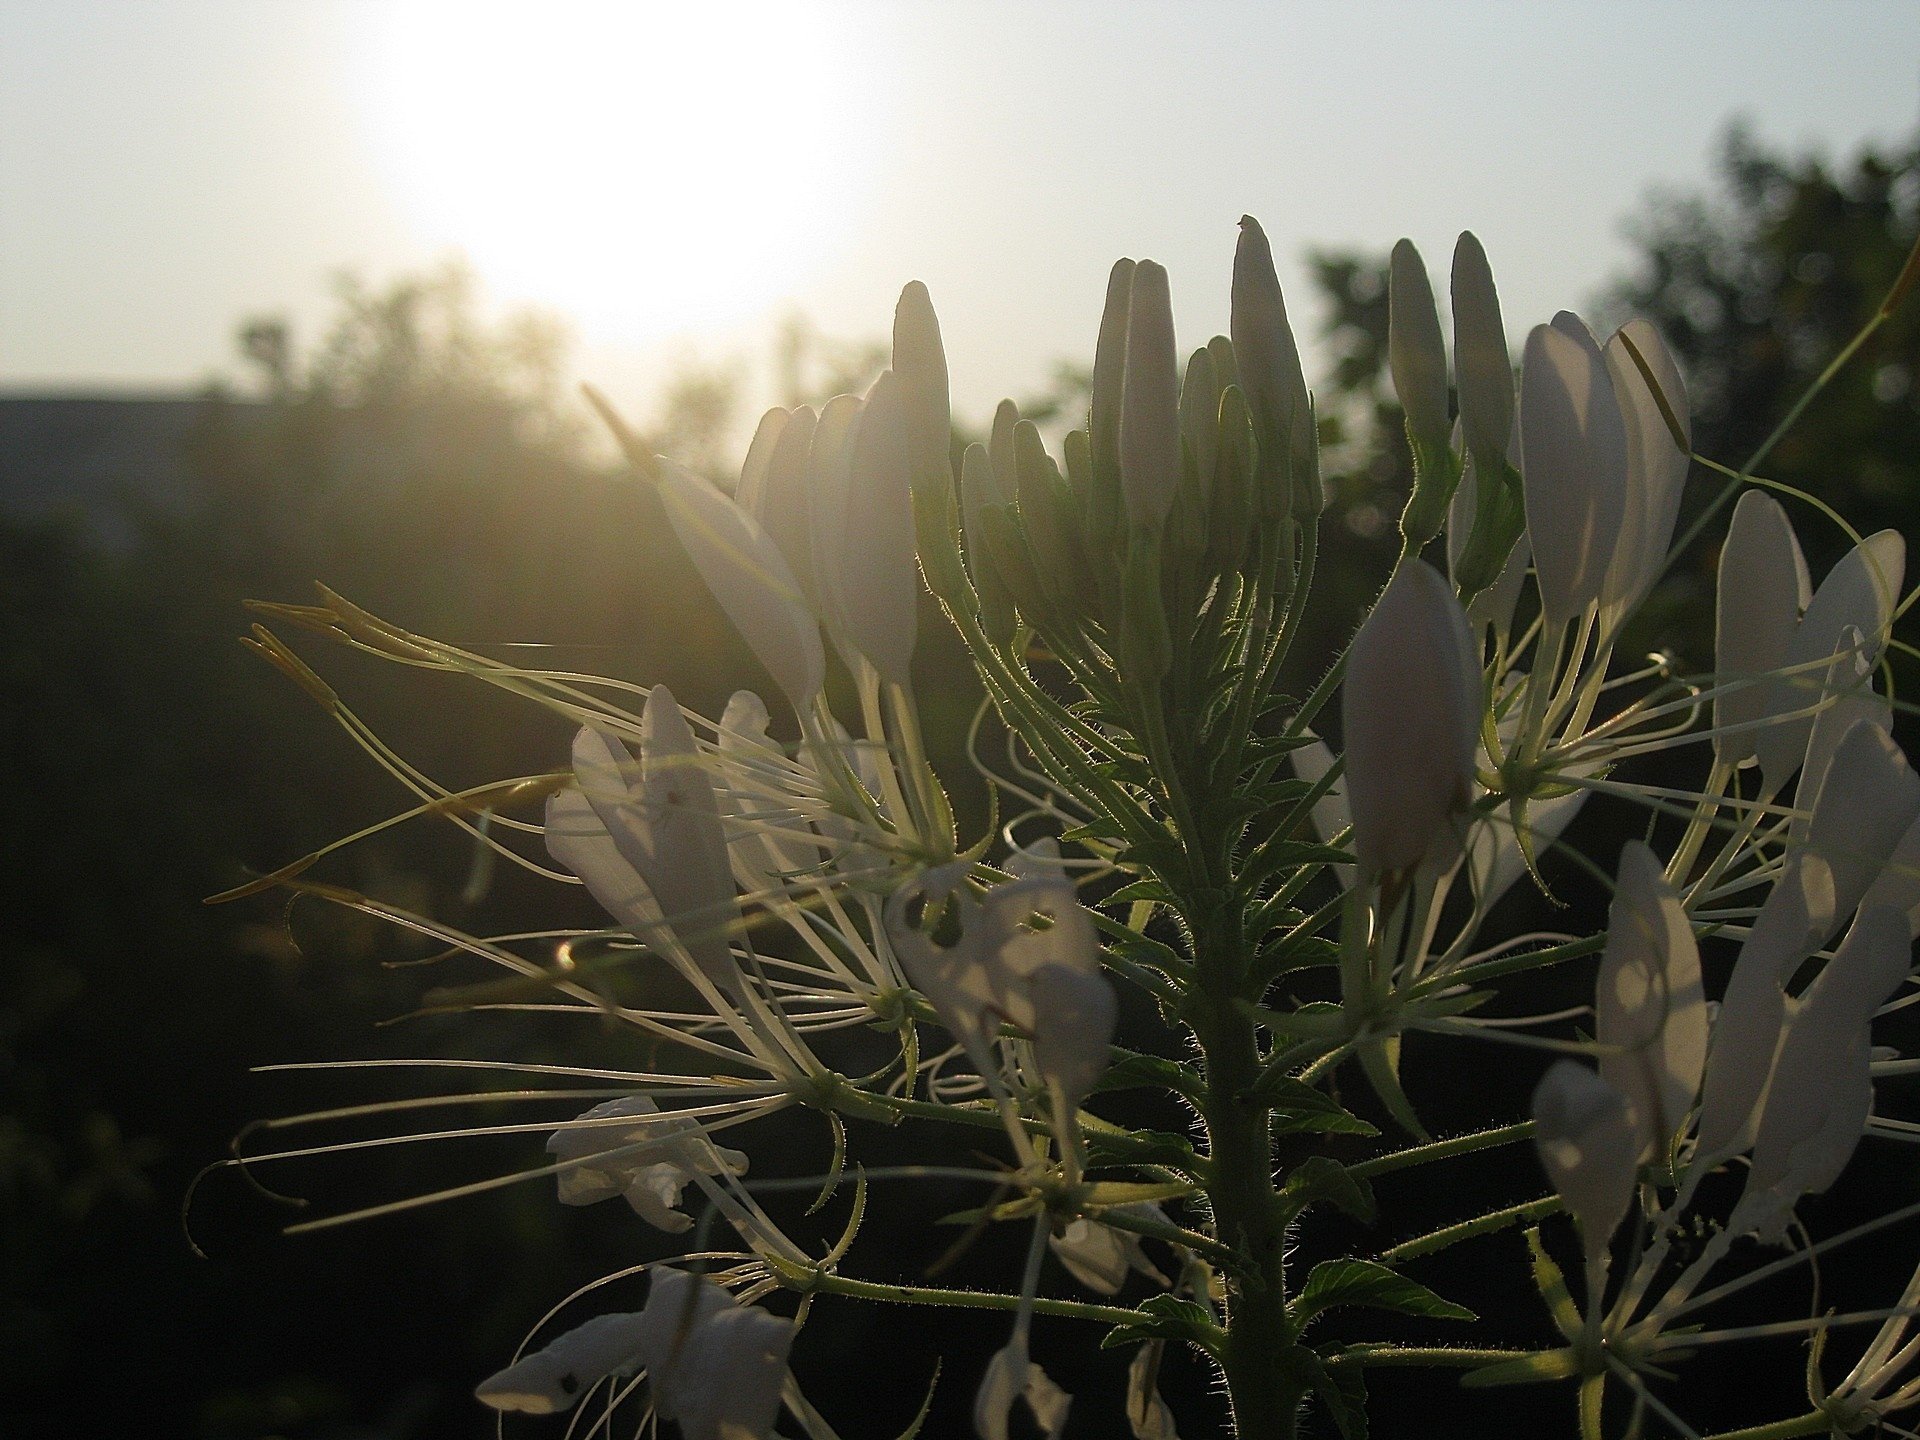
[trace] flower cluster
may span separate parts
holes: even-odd
[[[715,720],[685,711],[665,688],[511,665],[401,629],[324,590],[318,606],[262,605],[266,616],[376,655],[506,690],[575,727],[571,756],[550,772],[452,792],[395,755],[272,630],[250,640],[441,816],[496,853],[598,902],[600,928],[483,938],[306,877],[316,854],[232,893],[287,885],[418,929],[507,972],[449,998],[612,1021],[635,1038],[631,1068],[539,1067],[597,1088],[524,1092],[524,1101],[597,1100],[581,1114],[472,1132],[547,1136],[541,1175],[573,1206],[620,1197],[651,1227],[697,1247],[652,1271],[644,1310],[585,1317],[478,1387],[495,1410],[552,1413],[600,1396],[598,1429],[637,1409],[697,1437],[765,1440],[784,1416],[812,1437],[835,1433],[787,1369],[796,1334],[823,1303],[945,1304],[1002,1311],[1011,1336],[976,1383],[975,1431],[1002,1440],[1017,1407],[1056,1437],[1072,1400],[1031,1356],[1035,1314],[1074,1318],[1136,1347],[1124,1410],[1138,1440],[1175,1436],[1157,1378],[1170,1346],[1196,1352],[1223,1377],[1236,1434],[1290,1436],[1307,1406],[1359,1436],[1369,1366],[1467,1366],[1470,1385],[1570,1382],[1583,1437],[1607,1433],[1609,1396],[1692,1435],[1667,1386],[1675,1367],[1712,1343],[1885,1322],[1855,1368],[1832,1385],[1812,1366],[1811,1410],[1768,1435],[1857,1430],[1920,1401],[1914,1284],[1884,1308],[1714,1332],[1701,1317],[1746,1283],[1820,1254],[1796,1209],[1837,1182],[1863,1136],[1911,1138],[1920,1128],[1877,1112],[1875,1078],[1911,1068],[1875,1039],[1875,1022],[1904,1005],[1920,908],[1920,783],[1892,735],[1895,705],[1879,679],[1904,599],[1904,543],[1893,531],[1865,537],[1813,588],[1791,520],[1754,475],[1692,454],[1684,378],[1655,330],[1635,320],[1603,339],[1566,312],[1526,334],[1517,377],[1487,256],[1464,234],[1452,259],[1450,348],[1421,256],[1404,240],[1392,253],[1390,360],[1415,467],[1398,560],[1354,636],[1305,698],[1282,690],[1321,552],[1320,430],[1265,235],[1244,219],[1232,273],[1230,330],[1179,361],[1167,271],[1125,259],[1110,274],[1085,421],[1057,445],[1007,401],[981,444],[955,440],[939,326],[924,286],[902,293],[891,366],[864,394],[767,414],[730,489],[652,454],[593,396],[716,601],[778,691],[776,708],[743,689]],[[1423,1256],[1524,1225],[1550,1340],[1534,1350],[1321,1341],[1313,1322],[1333,1306],[1372,1306],[1455,1324],[1472,1317],[1406,1272]],[[1536,1200],[1297,1272],[1292,1236],[1316,1208],[1372,1219],[1372,1178],[1531,1140],[1551,1187]],[[857,1240],[868,1205],[933,1180],[984,1187],[974,1222],[1028,1227],[1018,1283],[962,1292],[860,1279]],[[967,835],[927,754],[914,665],[923,585],[964,640],[1005,765],[970,754],[992,789],[993,821]],[[1399,1062],[1410,1035],[1531,1048],[1544,1066],[1530,1110],[1435,1141]],[[1618,667],[1614,651],[1666,568],[1737,495],[1719,560],[1716,654],[1691,674],[1669,655]],[[1493,934],[1499,903],[1555,850],[1611,883],[1612,908],[1595,934]],[[825,1115],[834,1147],[823,1174],[765,1175],[748,1157],[773,1116]],[[952,1139],[952,1165],[851,1167],[861,1126],[913,1125]],[[796,1240],[776,1195],[853,1186],[852,1218],[825,1249]],[[1594,962],[1592,1004],[1531,1016],[1502,1005],[1543,970]],[[1588,857],[1575,841],[1592,794],[1644,807],[1647,840]],[[1189,1113],[1190,1133],[1134,1132],[1101,1110],[1122,1088],[1156,1088]],[[1697,788],[1674,788],[1647,762],[1670,752],[1703,756]],[[1577,1234],[1582,1300],[1551,1255]],[[1745,1171],[1730,1205],[1708,1176]]]

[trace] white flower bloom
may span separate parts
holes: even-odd
[[[1482,704],[1482,677],[1465,615],[1447,582],[1422,561],[1406,563],[1383,593],[1351,643],[1343,692],[1347,800],[1352,812],[1355,848],[1363,870],[1371,874],[1408,871],[1424,862],[1444,864],[1460,851],[1458,818],[1470,800]]]
[[[1154,1340],[1141,1343],[1129,1365],[1126,1404],[1126,1413],[1134,1440],[1179,1440],[1171,1411],[1157,1389],[1157,1375],[1164,1348],[1165,1341]]]
[[[642,715],[642,753],[637,784],[630,779],[635,766],[621,741],[589,728],[577,735],[573,754],[576,780],[621,854],[645,882],[670,925],[702,971],[723,988],[738,982],[728,937],[738,917],[731,866],[712,782],[676,701],[663,685],[650,691]]]
[[[477,1399],[495,1410],[533,1414],[555,1414],[571,1409],[588,1389],[609,1376],[630,1374],[640,1365],[640,1345],[650,1323],[644,1311],[601,1315],[562,1335],[542,1349],[528,1355],[482,1382],[475,1391]]]
[[[808,710],[823,684],[824,656],[815,619],[808,609],[803,592],[783,554],[758,521],[731,498],[673,461],[658,459],[659,490],[676,536],[738,632],[799,713]]]
[[[1460,417],[1469,456],[1498,457],[1508,452],[1514,418],[1514,379],[1494,280],[1482,245],[1470,231],[1460,234],[1453,256],[1451,291],[1456,379]]]
[[[1600,1075],[1630,1101],[1640,1139],[1639,1160],[1650,1161],[1662,1154],[1688,1114],[1700,1086],[1708,1042],[1708,1024],[1697,945],[1688,919],[1652,850],[1637,840],[1623,847],[1597,986],[1595,1039],[1609,1050],[1599,1060]]]
[[[1663,398],[1685,437],[1690,437],[1687,394],[1678,368],[1656,330],[1644,320],[1634,320],[1610,337],[1604,352],[1625,424],[1626,454],[1626,493],[1621,528],[1603,594],[1614,622],[1639,602],[1659,578],[1672,537],[1690,461],[1690,440],[1678,444],[1659,404]],[[1643,359],[1661,393],[1657,400],[1632,351]]]
[[[1062,1232],[1048,1235],[1048,1245],[1057,1259],[1082,1285],[1103,1295],[1114,1295],[1121,1289],[1130,1273],[1138,1273],[1164,1284],[1170,1283],[1145,1253],[1140,1235],[1082,1216],[1069,1223]],[[1166,1217],[1158,1205],[1143,1203],[1114,1208],[1139,1217],[1164,1221]]]
[[[560,1162],[579,1162],[557,1173],[559,1200],[568,1205],[588,1205],[621,1194],[641,1218],[662,1231],[680,1234],[691,1227],[693,1219],[678,1210],[682,1192],[694,1173],[709,1176],[745,1173],[749,1159],[744,1153],[714,1145],[692,1120],[662,1116],[656,1103],[642,1095],[608,1101],[585,1111],[573,1125],[555,1131],[545,1149]],[[629,1126],[606,1123],[622,1117],[631,1119]]]
[[[1424,261],[1411,241],[1403,237],[1391,251],[1389,278],[1389,366],[1395,390],[1404,412],[1409,433],[1420,443],[1438,450],[1448,446],[1451,434],[1446,350]]]
[[[1140,261],[1134,266],[1130,294],[1124,384],[1119,441],[1120,468],[1129,525],[1160,532],[1177,496],[1181,472],[1178,414],[1179,373],[1167,272],[1154,261]]]
[[[1620,405],[1604,355],[1577,318],[1562,314],[1552,326],[1537,326],[1527,340],[1522,373],[1519,417],[1525,507],[1537,580],[1547,625],[1562,628],[1600,598],[1622,528],[1626,508],[1627,440]]]
[[[1072,1397],[1049,1378],[1040,1366],[1030,1361],[1025,1339],[1018,1339],[994,1353],[975,1397],[974,1424],[979,1440],[1007,1440],[1012,1406],[1022,1399],[1048,1440],[1057,1440],[1064,1429]]]
[[[1765,1241],[1781,1241],[1787,1216],[1801,1195],[1823,1192],[1843,1170],[1861,1136],[1872,1107],[1869,1026],[1874,1014],[1908,976],[1911,937],[1903,914],[1885,907],[1862,912],[1841,946],[1792,1011],[1757,1127],[1752,1167],[1745,1192],[1729,1224],[1737,1231],[1754,1228]]]
[[[1003,1020],[1033,1035],[1035,1059],[1046,1078],[1060,1087],[1068,1106],[1076,1106],[1108,1066],[1108,1048],[1117,1018],[1117,1002],[1100,968],[1097,935],[1070,882],[1042,875],[995,886],[978,902],[957,888],[962,867],[949,866],[895,892],[884,912],[888,935],[909,979],[927,998],[984,1074],[996,1071],[990,1039]],[[944,902],[954,907],[960,936],[944,947],[913,924],[917,907]]]
[[[640,1355],[648,1372],[654,1406],[661,1418],[678,1421],[684,1440],[767,1440],[778,1413],[795,1328],[793,1323],[755,1307],[738,1304],[725,1292],[689,1272],[665,1268],[654,1271],[640,1339]]]
[[[1532,1105],[1538,1149],[1552,1185],[1579,1226],[1590,1262],[1602,1254],[1632,1201],[1641,1144],[1626,1096],[1593,1071],[1573,1061],[1560,1060],[1549,1069],[1534,1091]]]

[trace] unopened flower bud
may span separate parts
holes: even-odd
[[[1434,452],[1448,449],[1451,429],[1446,351],[1429,278],[1418,249],[1404,237],[1392,249],[1389,272],[1389,368],[1416,449]]]
[[[1454,361],[1460,416],[1468,452],[1490,466],[1506,454],[1514,417],[1514,379],[1494,280],[1482,245],[1471,232],[1463,232],[1457,241],[1452,264],[1451,295],[1454,332]]]
[[[1306,384],[1295,337],[1291,330],[1268,239],[1256,219],[1243,215],[1233,268],[1230,330],[1238,378],[1254,422],[1260,467],[1256,497],[1260,515],[1268,520],[1289,513],[1299,520],[1317,516],[1324,505],[1316,467],[1307,463],[1307,455],[1315,446]]]
[[[951,419],[948,372],[939,323],[925,284],[915,280],[904,287],[896,308],[893,337],[893,371],[899,382],[912,481],[916,492],[925,487],[942,494],[951,484]]]
[[[1351,644],[1342,695],[1347,794],[1353,818],[1355,848],[1363,870],[1374,875],[1409,871],[1427,860],[1440,864],[1459,852],[1458,818],[1470,801],[1482,703],[1482,677],[1465,615],[1448,584],[1424,561],[1408,560],[1382,594]]]
[[[1090,537],[1101,551],[1115,546],[1122,536],[1126,522],[1121,473],[1120,444],[1131,297],[1135,261],[1123,258],[1115,263],[1110,275],[1097,339],[1089,413],[1089,440],[1093,485],[1089,516]]]

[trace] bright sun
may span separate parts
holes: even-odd
[[[411,1],[383,10],[373,64],[369,122],[404,203],[424,232],[463,251],[496,292],[553,306],[604,338],[638,343],[743,319],[774,303],[847,237],[867,176],[852,27],[795,4],[646,3],[500,4]]]

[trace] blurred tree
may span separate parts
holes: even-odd
[[[1708,196],[1658,195],[1628,228],[1641,255],[1635,273],[1604,296],[1604,311],[1615,318],[1641,313],[1656,323],[1681,361],[1693,399],[1695,449],[1734,466],[1746,458],[1880,304],[1920,234],[1920,138],[1892,146],[1868,145],[1844,163],[1769,151],[1744,127],[1734,127],[1722,143],[1718,193]],[[1763,473],[1821,496],[1864,530],[1912,527],[1920,475],[1920,308],[1909,300],[1843,369],[1773,452]],[[1846,546],[1845,537],[1824,523],[1800,526],[1816,574]]]

